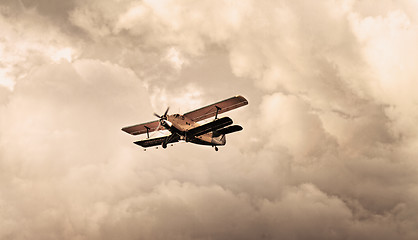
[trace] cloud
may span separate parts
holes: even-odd
[[[263,126],[261,130],[270,133],[270,137],[266,142],[265,147],[274,149],[281,146],[288,150],[291,156],[303,160],[313,160],[317,156],[322,154],[329,149],[335,148],[335,142],[324,130],[321,122],[317,115],[310,112],[309,106],[300,99],[294,96],[286,96],[278,93],[271,96],[265,97],[260,107],[261,111],[259,125]]]
[[[48,18],[38,14],[35,9],[20,7],[20,10],[16,10],[13,6],[2,6],[0,10],[1,27],[4,33],[4,37],[0,41],[0,51],[2,55],[2,59],[0,67],[0,75],[1,77],[0,84],[12,91],[17,81],[26,77],[33,68],[55,61],[65,59],[70,62],[76,53],[71,47],[71,40],[66,37],[61,31],[58,26],[51,24]]]
[[[0,3],[0,25],[4,32],[0,42],[2,58],[0,66],[0,183],[0,239],[37,239],[279,239],[413,239],[417,237],[416,170],[417,144],[415,80],[416,5],[411,3],[385,1],[377,7],[370,1],[311,2],[301,1],[205,1],[193,2],[181,0],[147,1],[70,1],[64,2],[28,1]],[[217,152],[207,147],[181,143],[163,150],[150,149],[144,152],[131,142],[138,139],[120,131],[121,127],[153,120],[152,112],[161,112],[171,105],[171,113],[187,111],[240,93],[249,99],[249,105],[227,114],[245,130],[228,136],[228,144]]]

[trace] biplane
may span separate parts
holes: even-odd
[[[133,143],[146,148],[161,145],[164,149],[169,144],[175,143],[181,141],[190,142],[195,144],[213,146],[217,152],[218,146],[222,146],[226,144],[226,135],[235,132],[240,131],[244,128],[238,125],[233,125],[232,119],[228,117],[218,118],[218,115],[231,110],[247,105],[248,101],[242,96],[235,96],[184,114],[176,114],[168,115],[169,107],[162,116],[155,113],[153,114],[159,119],[149,122],[122,128],[123,131],[132,135],[147,134],[147,138]],[[150,132],[159,131],[168,130],[171,135],[155,138],[150,138]],[[202,124],[197,123],[210,118],[215,117],[212,121]]]

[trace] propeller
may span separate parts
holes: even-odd
[[[164,115],[161,116],[156,113],[154,113],[154,117],[155,116],[159,118],[159,122],[158,126],[155,131],[151,136],[152,137],[159,131],[162,126],[164,126],[163,122],[165,121],[163,120],[167,120],[167,116],[169,109],[169,108],[168,106],[164,114]],[[164,128],[164,127],[162,128],[163,130]]]
[[[158,127],[156,129],[150,136],[150,138],[153,138],[158,132],[159,134],[158,130],[159,131],[161,127],[161,121],[159,121]]]
[[[160,118],[160,120],[164,119],[165,121],[167,118],[167,114],[169,110],[169,108],[168,106],[164,114],[164,115],[161,116],[156,113],[154,113],[154,117],[155,116],[159,118]]]

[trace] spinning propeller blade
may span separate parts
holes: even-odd
[[[164,115],[161,116],[156,113],[154,113],[154,116],[158,117],[160,120],[160,121],[164,119],[165,121],[167,119],[167,115],[169,110],[169,108],[168,106],[164,114]]]
[[[163,116],[166,118],[167,117],[167,113],[168,113],[170,107],[167,107],[167,108]]]

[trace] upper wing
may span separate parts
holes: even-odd
[[[185,116],[196,122],[215,116],[217,111],[217,106],[219,109],[218,114],[226,112],[248,104],[248,101],[242,96],[238,95],[228,99],[215,103],[199,109],[186,113],[183,115]]]
[[[122,130],[130,134],[135,135],[146,133],[147,133],[147,129],[148,127],[148,132],[151,132],[159,130],[160,129],[157,129],[159,125],[159,121],[158,120],[154,120],[156,121],[153,121],[145,123],[127,127],[122,128]]]

